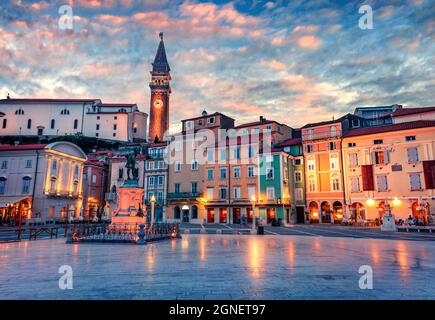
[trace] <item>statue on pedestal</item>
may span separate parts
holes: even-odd
[[[127,159],[126,167],[127,171],[127,180],[131,181],[132,180],[138,180],[138,171],[136,167],[136,156],[134,151],[132,151],[128,154]],[[130,175],[131,173],[131,177]]]

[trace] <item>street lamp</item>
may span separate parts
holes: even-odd
[[[256,199],[255,195],[252,195],[251,199],[252,209],[252,230],[255,230],[256,228],[256,218],[255,211]]]
[[[150,200],[151,204],[151,227],[154,223],[154,211],[156,199],[154,195],[152,195]]]

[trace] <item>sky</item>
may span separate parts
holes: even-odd
[[[179,129],[181,119],[198,116],[204,110],[211,112],[219,111],[236,119],[236,124],[254,121],[261,115],[296,128],[308,123],[327,120],[353,111],[355,107],[401,104],[408,107],[434,106],[435,93],[435,0],[375,1],[267,1],[255,0],[221,1],[167,0],[59,0],[47,1],[1,0],[0,5],[0,99],[9,94],[14,98],[99,98],[106,102],[137,103],[142,111],[149,113],[150,90],[148,86],[151,67],[159,42],[158,33],[164,32],[165,45],[172,74],[170,110],[171,132]],[[72,30],[59,29],[59,8],[65,4],[71,7],[73,15]],[[364,14],[358,10],[365,3],[373,9],[373,29],[361,29],[358,24]]]

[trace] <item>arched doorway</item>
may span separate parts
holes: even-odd
[[[341,202],[339,201],[335,201],[333,204],[333,208],[334,222],[341,223],[341,222],[343,218],[343,206]]]
[[[183,205],[182,210],[182,222],[188,223],[189,221],[189,206],[187,205]]]
[[[364,205],[358,202],[356,202],[351,205],[352,213],[352,218],[356,220],[356,221],[361,220],[365,220],[365,210]]]
[[[181,217],[181,211],[179,207],[177,206],[175,206],[174,209],[174,219],[178,219],[178,221]]]
[[[430,216],[430,207],[429,203],[425,202],[418,203],[418,201],[417,201],[412,204],[412,213],[413,217],[417,218],[419,221],[425,223],[423,224],[427,224],[428,223],[428,219]]]
[[[321,204],[321,222],[324,223],[330,223],[331,221],[331,210],[329,202],[325,201],[324,200]]]
[[[319,208],[317,202],[313,201],[309,204],[310,221],[317,222],[319,221]]]

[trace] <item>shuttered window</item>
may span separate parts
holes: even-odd
[[[358,154],[356,153],[350,153],[349,156],[349,165],[350,167],[354,167],[358,166]]]
[[[388,190],[388,186],[387,177],[386,175],[381,175],[376,177],[377,183],[378,192],[379,191],[386,191]]]
[[[360,190],[359,177],[352,177],[351,180],[351,191],[354,192],[359,192]]]
[[[418,149],[415,147],[411,148],[408,148],[407,150],[408,162],[418,162],[419,160],[418,153]]]
[[[410,182],[410,186],[411,190],[420,190],[422,189],[420,175],[419,173],[411,173],[410,175],[409,173]]]

